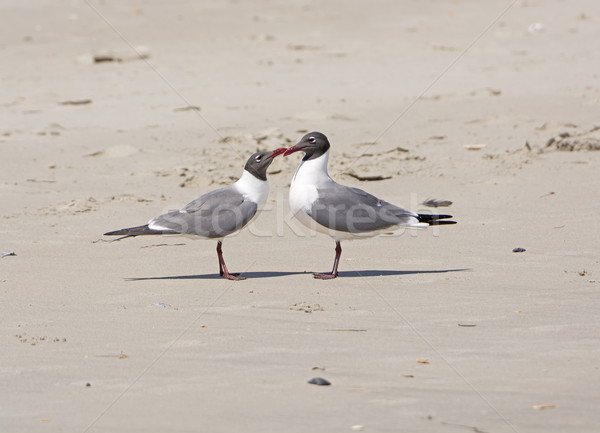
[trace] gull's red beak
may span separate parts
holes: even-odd
[[[289,155],[295,152],[302,150],[302,147],[297,144],[293,146],[285,150],[285,151],[283,154],[284,157]]]
[[[267,158],[271,159],[277,157],[277,156],[285,153],[286,152],[286,148],[279,148],[275,150],[274,150],[270,156]]]

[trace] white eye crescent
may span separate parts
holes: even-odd
[[[255,158],[255,160],[257,163],[261,161],[262,157],[261,155],[257,155]]]
[[[312,144],[316,143],[316,141],[317,141],[315,137],[309,137],[308,140],[308,142]]]

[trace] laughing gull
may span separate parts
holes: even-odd
[[[372,236],[402,227],[424,228],[430,225],[455,224],[455,221],[439,221],[453,217],[449,215],[418,214],[404,209],[382,200],[360,189],[341,185],[332,180],[327,171],[330,143],[324,134],[317,132],[306,134],[297,144],[285,150],[284,157],[300,150],[305,154],[292,180],[289,195],[290,208],[294,216],[307,227],[330,236],[336,241],[334,266],[331,273],[314,273],[316,279],[332,279],[338,277],[338,266],[341,253],[341,240],[357,239]]]
[[[180,210],[167,213],[152,219],[145,225],[104,233],[108,236],[124,236],[116,240],[143,235],[183,235],[205,239],[217,239],[217,251],[220,275],[231,280],[241,280],[246,279],[238,274],[229,273],[224,261],[222,253],[222,239],[227,236],[240,230],[250,222],[257,214],[259,209],[266,201],[269,189],[266,173],[274,158],[284,152],[285,148],[280,148],[273,151],[263,151],[255,153],[246,162],[243,173],[239,180],[230,185],[205,194],[188,204]]]

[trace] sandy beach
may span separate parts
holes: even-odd
[[[61,2],[3,0],[1,37],[0,226],[0,431],[8,433],[65,432],[366,432],[591,433],[599,430],[600,380],[600,3],[592,1],[415,1],[144,1],[74,0]],[[308,231],[290,217],[288,189],[301,154],[277,158],[269,169],[270,197],[253,225],[223,241],[228,268],[248,278],[234,282],[219,277],[215,241],[173,237],[140,237],[114,242],[104,232],[137,225],[236,180],[253,151],[292,146],[308,131],[323,131],[331,142],[329,173],[334,179],[414,211],[451,213],[459,224],[343,243],[339,279],[316,281],[311,274],[332,269],[334,240]],[[422,204],[429,198],[452,201],[452,206],[435,209]],[[312,378],[325,378],[331,386],[308,384]]]

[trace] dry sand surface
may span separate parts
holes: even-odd
[[[594,0],[456,1],[128,1],[97,0],[43,1],[3,0],[1,4],[0,251],[16,253],[0,258],[0,432],[521,432],[596,432],[600,423],[600,246],[600,3]],[[266,208],[252,227],[224,241],[224,254],[230,269],[249,279],[236,283],[218,277],[215,242],[176,237],[137,238],[111,243],[102,232],[140,224],[237,178],[252,151],[292,145],[307,131],[325,132],[332,143],[330,174],[340,182],[366,190],[415,211],[432,211],[420,203],[429,198],[452,200],[452,207],[437,209],[453,214],[459,225],[343,243],[340,279],[315,281],[310,272],[331,270],[334,241],[305,231],[290,220],[287,193],[300,154],[276,159],[269,172],[271,191]],[[307,384],[314,376],[329,380],[331,387]]]

